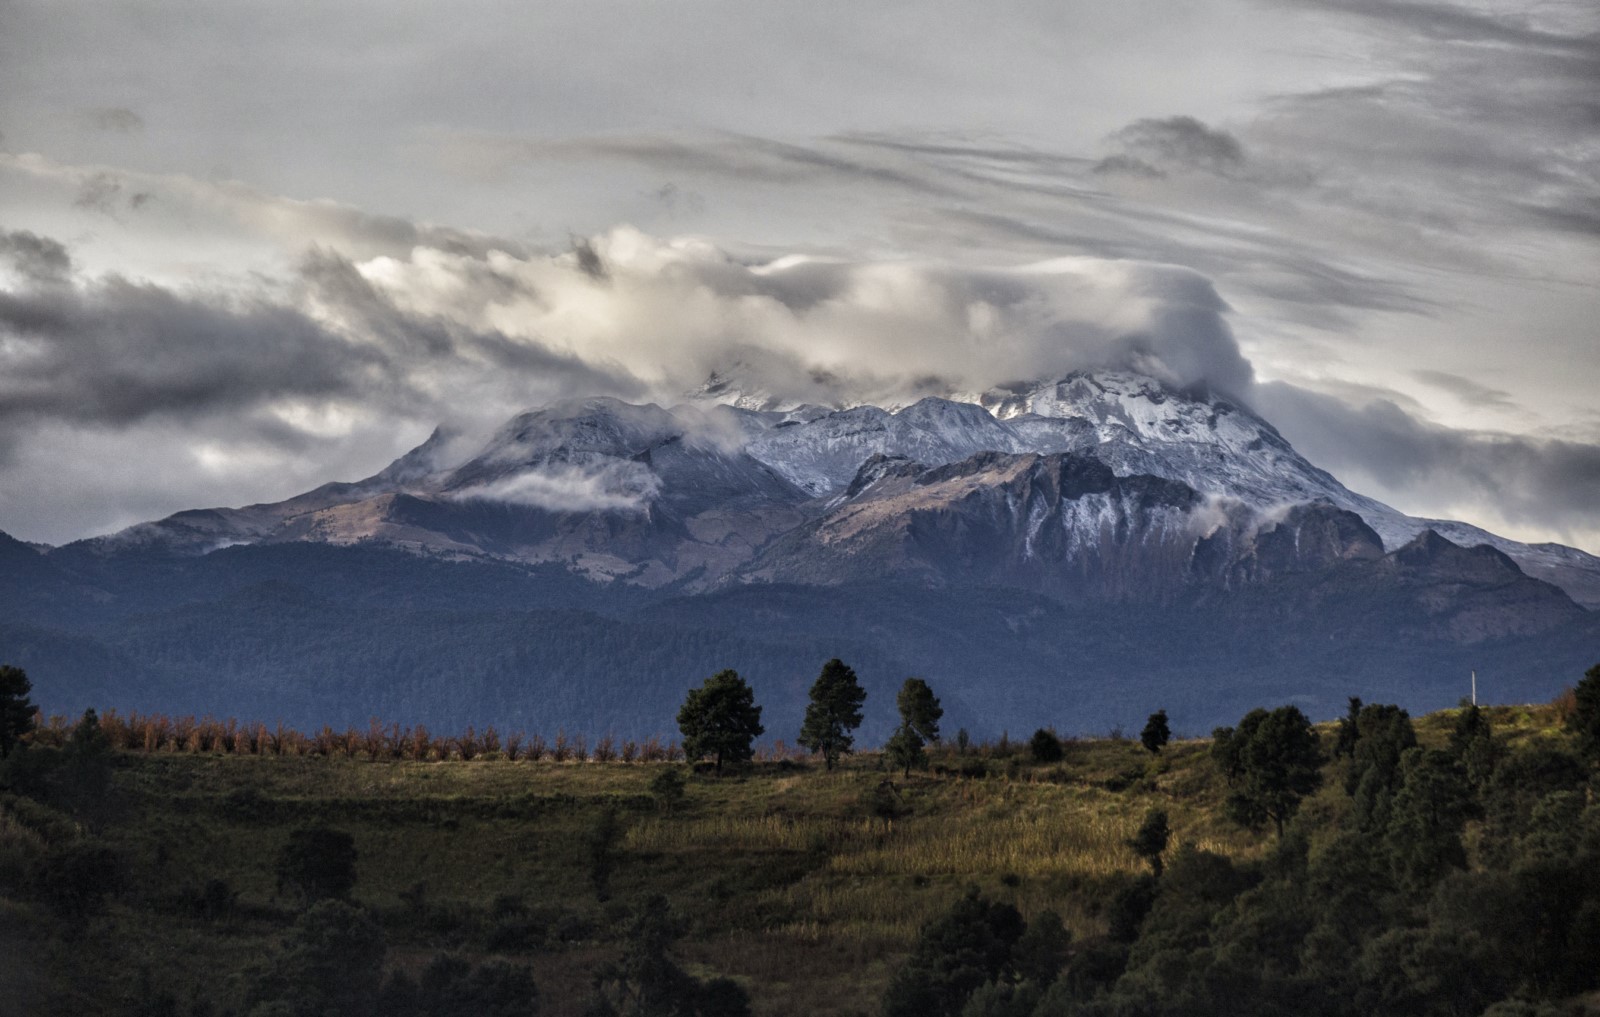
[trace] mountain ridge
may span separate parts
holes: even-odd
[[[669,407],[577,398],[516,416],[469,455],[443,430],[368,479],[322,486],[279,503],[181,512],[113,535],[44,550],[0,538],[0,659],[29,668],[49,709],[101,706],[282,717],[297,724],[363,723],[373,714],[432,725],[515,721],[532,729],[663,733],[685,688],[730,665],[752,679],[774,733],[797,726],[819,661],[843,656],[884,696],[912,673],[938,688],[953,724],[989,733],[1055,716],[1066,730],[1104,730],[1165,703],[1175,721],[1203,731],[1268,698],[1294,701],[1320,717],[1339,713],[1348,694],[1425,709],[1453,704],[1469,669],[1513,697],[1547,698],[1594,660],[1600,615],[1538,574],[1538,553],[1566,561],[1579,579],[1592,575],[1582,551],[1455,542],[1450,525],[1429,526],[1345,489],[1253,414],[1216,395],[1177,392],[1149,379],[1102,372],[1035,386],[993,407],[932,396],[898,408],[748,407],[708,401]]]
[[[1121,476],[1146,475],[1181,482],[1202,495],[1231,499],[1269,515],[1293,505],[1323,501],[1361,516],[1391,551],[1430,529],[1461,545],[1488,544],[1509,555],[1530,575],[1554,583],[1587,608],[1600,607],[1600,558],[1559,544],[1524,545],[1462,522],[1413,517],[1352,491],[1299,454],[1270,423],[1225,397],[1197,390],[1181,391],[1149,377],[1124,371],[1100,371],[955,398],[928,396],[894,410],[864,404],[836,409],[810,406],[757,410],[731,385],[714,386],[713,397],[668,408],[601,397],[571,399],[516,415],[463,463],[440,462],[441,432],[364,481],[329,484],[281,502],[234,508],[191,510],[78,544],[110,551],[126,543],[149,543],[198,554],[234,543],[319,540],[336,544],[380,540],[405,547],[530,562],[568,561],[593,578],[657,584],[677,582],[698,568],[706,585],[724,580],[785,531],[828,512],[874,456],[898,457],[937,468],[983,454],[1092,454]]]

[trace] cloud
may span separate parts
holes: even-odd
[[[1197,170],[1223,175],[1235,173],[1244,167],[1246,160],[1244,147],[1235,136],[1223,130],[1210,127],[1193,117],[1180,115],[1162,119],[1141,119],[1116,132],[1110,140],[1124,149],[1123,153],[1103,160],[1095,166],[1095,172],[1130,172],[1161,176],[1171,170]]]
[[[62,164],[35,153],[15,154],[0,152],[0,183],[6,176],[67,190],[75,207],[114,215],[124,194],[127,207],[137,210],[158,201],[175,222],[226,223],[255,236],[270,238],[294,251],[313,243],[335,247],[355,257],[407,252],[416,245],[477,255],[493,249],[524,254],[525,246],[508,237],[414,221],[405,217],[372,213],[344,203],[324,199],[306,200],[278,195],[235,179],[206,180],[182,174],[151,173],[106,166]]]
[[[951,389],[979,390],[1013,380],[1059,375],[1078,367],[1137,361],[1183,385],[1202,381],[1231,392],[1249,385],[1251,374],[1224,319],[1226,306],[1205,278],[1175,266],[1082,258],[1058,259],[1015,268],[960,267],[934,262],[862,261],[796,256],[749,264],[701,240],[664,241],[629,229],[616,229],[565,255],[523,258],[495,254],[482,259],[422,249],[405,258],[376,258],[359,266],[363,281],[396,305],[426,319],[451,314],[479,334],[499,329],[515,341],[568,351],[590,364],[624,364],[660,398],[675,399],[734,362],[743,365],[742,385],[758,388],[780,402],[908,399],[935,377]],[[605,269],[598,277],[584,252]]]
[[[441,421],[479,435],[523,409],[574,396],[605,395],[671,405],[716,374],[760,403],[900,403],[1103,366],[1133,366],[1179,385],[1205,384],[1258,409],[1309,456],[1361,489],[1414,510],[1426,505],[1585,535],[1600,488],[1600,449],[1590,444],[1441,428],[1383,390],[1346,383],[1335,396],[1281,383],[1259,384],[1229,325],[1229,309],[1208,278],[1186,268],[1129,259],[1056,258],[1019,266],[975,266],[923,260],[854,260],[797,255],[751,261],[694,238],[664,239],[620,227],[542,255],[416,247],[359,260],[326,248],[308,252],[291,277],[251,291],[175,290],[115,276],[80,278],[64,245],[30,233],[0,233],[14,283],[0,291],[0,449],[11,454],[7,488],[27,491],[19,463],[38,470],[39,435],[87,446],[151,434],[149,454],[202,462],[216,476],[238,476],[243,462],[262,474],[309,478],[307,462],[322,454],[347,471],[372,472]],[[655,493],[643,476],[553,466],[491,483],[458,495],[559,509],[643,506]],[[1507,395],[1449,372],[1428,369],[1417,380],[1479,405],[1500,405]],[[196,505],[180,483],[171,489],[172,509]],[[329,451],[338,443],[362,451],[363,461]],[[12,497],[7,513],[39,514]],[[274,461],[302,464],[275,472]]]
[[[101,172],[85,178],[81,183],[73,202],[75,207],[96,211],[108,215],[114,215],[118,198],[122,191],[122,185],[111,173]]]
[[[1410,375],[1418,380],[1454,395],[1464,403],[1480,407],[1515,408],[1515,403],[1508,392],[1486,386],[1452,373],[1434,370],[1413,370]]]
[[[1284,383],[1258,385],[1251,396],[1255,404],[1303,454],[1359,490],[1391,501],[1404,510],[1437,516],[1477,517],[1489,529],[1556,532],[1591,547],[1600,536],[1593,507],[1600,502],[1600,445],[1495,432],[1445,428],[1418,418],[1392,400],[1377,397],[1356,403]]]
[[[292,451],[341,416],[387,428],[395,418],[419,422],[455,417],[471,422],[497,423],[502,415],[575,386],[591,391],[638,392],[623,369],[613,374],[568,355],[491,330],[475,332],[444,317],[404,313],[369,285],[348,261],[325,251],[307,257],[297,284],[245,293],[200,290],[180,291],[114,276],[88,280],[70,276],[71,258],[60,243],[28,233],[0,233],[0,254],[12,264],[18,284],[0,291],[0,453],[15,449],[43,425],[112,431],[177,420],[210,430],[225,421],[235,433]],[[463,278],[483,288],[489,278],[481,273]]]
[[[26,231],[0,231],[0,259],[8,262],[24,282],[35,285],[53,285],[67,282],[72,269],[72,261],[66,247],[56,240]]]
[[[134,111],[125,107],[98,107],[84,110],[81,118],[85,124],[100,131],[128,134],[143,132],[145,125],[144,120]]]
[[[555,512],[628,511],[643,512],[659,492],[660,481],[645,465],[633,462],[614,462],[595,465],[549,464],[451,492],[449,497],[461,501],[488,501],[534,507]]]

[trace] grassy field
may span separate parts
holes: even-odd
[[[936,751],[928,772],[889,773],[876,754],[855,755],[834,771],[793,759],[756,763],[736,775],[693,774],[681,802],[669,807],[650,790],[655,777],[679,763],[477,759],[428,762],[163,751],[116,752],[111,787],[90,825],[127,862],[128,886],[104,914],[67,936],[39,906],[0,896],[0,982],[17,986],[0,1004],[19,1013],[94,1013],[150,983],[227,1006],[239,998],[250,967],[273,950],[296,909],[276,888],[274,861],[292,828],[322,823],[351,833],[358,853],[355,899],[381,916],[393,964],[416,970],[442,950],[507,957],[534,967],[546,1014],[579,1014],[595,967],[614,955],[627,908],[647,893],[663,893],[690,926],[675,952],[691,973],[732,976],[749,989],[757,1014],[818,1016],[874,1013],[884,987],[922,925],[971,885],[1017,906],[1026,918],[1053,908],[1079,939],[1103,932],[1102,902],[1144,868],[1125,843],[1151,807],[1168,811],[1174,839],[1239,859],[1262,855],[1272,835],[1243,832],[1220,815],[1225,789],[1201,741],[1175,741],[1157,758],[1132,740],[1068,740],[1061,762],[1033,763],[1024,746]],[[72,836],[12,799],[0,811],[0,881],[50,837]],[[608,901],[600,901],[590,879],[590,837],[609,809],[619,822]],[[1556,736],[1549,708],[1494,708],[1495,731],[1512,742]],[[1332,785],[1304,805],[1309,815],[1332,819],[1347,801]],[[1447,713],[1417,720],[1423,742],[1442,743],[1451,720]]]

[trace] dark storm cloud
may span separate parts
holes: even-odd
[[[325,396],[358,390],[367,372],[382,365],[376,352],[339,339],[297,311],[262,301],[213,304],[115,277],[77,289],[55,288],[0,292],[0,336],[7,338],[0,382],[0,442],[13,441],[41,419],[120,428],[152,417],[199,417],[237,412],[266,400],[292,396]]]
[[[1138,157],[1122,153],[1118,153],[1103,159],[1094,165],[1093,170],[1096,174],[1118,174],[1156,179],[1164,178],[1168,175],[1165,171]]]
[[[280,446],[292,446],[295,429],[256,412],[281,400],[348,401],[393,413],[443,417],[451,400],[466,395],[467,382],[451,373],[504,372],[575,385],[587,391],[629,391],[629,382],[576,360],[490,331],[473,331],[436,316],[406,314],[369,286],[349,262],[325,251],[307,257],[301,278],[319,300],[359,327],[338,330],[297,308],[272,297],[182,293],[114,276],[70,284],[70,257],[60,243],[26,233],[0,234],[0,252],[26,284],[0,293],[0,450],[13,445],[44,422],[122,430],[150,420],[198,421],[232,417],[254,418],[256,437]],[[479,281],[492,285],[493,272],[484,272]]]
[[[1334,472],[1361,471],[1398,496],[1480,507],[1512,522],[1560,531],[1580,530],[1593,526],[1595,505],[1600,504],[1600,445],[1490,432],[1443,428],[1418,419],[1391,400],[1378,399],[1359,405],[1284,383],[1258,385],[1251,399],[1307,457]]]
[[[1123,154],[1103,161],[1095,167],[1097,172],[1119,171],[1116,167],[1138,167],[1138,172],[1162,172],[1176,169],[1197,170],[1219,174],[1230,174],[1239,171],[1246,163],[1245,150],[1239,139],[1226,131],[1211,127],[1191,116],[1180,115],[1161,119],[1141,119],[1116,132],[1110,140],[1124,150]]]
[[[52,284],[66,282],[72,269],[71,257],[64,245],[53,239],[25,231],[10,232],[0,231],[0,261],[8,262],[19,275],[34,284]]]

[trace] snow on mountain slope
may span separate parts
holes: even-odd
[[[872,454],[900,456],[932,466],[956,462],[980,451],[1094,454],[1120,475],[1146,474],[1182,482],[1202,493],[1234,499],[1264,511],[1321,500],[1359,514],[1392,551],[1430,529],[1465,547],[1485,543],[1507,554],[1531,575],[1560,586],[1587,608],[1600,606],[1600,558],[1560,544],[1521,544],[1462,522],[1417,518],[1353,491],[1300,455],[1273,426],[1242,407],[1208,392],[1178,392],[1151,377],[1124,371],[1076,372],[1058,381],[922,401],[892,414],[872,406],[846,409],[756,438],[748,452],[814,495],[837,493],[849,483],[857,466]]]
[[[774,409],[770,398],[748,396],[729,379],[717,378],[691,402],[668,408],[604,398],[577,399],[517,415],[465,461],[450,462],[440,433],[378,474],[357,483],[329,484],[278,504],[185,512],[90,543],[100,550],[149,545],[195,554],[235,543],[310,539],[338,543],[383,540],[419,548],[536,561],[603,561],[595,574],[626,575],[636,566],[661,583],[695,573],[708,583],[736,568],[782,532],[839,506],[864,465],[876,455],[936,469],[985,454],[1090,454],[1121,477],[1158,477],[1271,516],[1299,504],[1324,503],[1358,514],[1392,551],[1430,529],[1462,545],[1487,544],[1508,555],[1531,575],[1558,585],[1587,607],[1600,606],[1600,558],[1561,545],[1525,545],[1458,522],[1414,518],[1351,490],[1301,456],[1270,424],[1234,402],[1205,391],[1176,391],[1155,379],[1128,371],[1100,371],[980,393],[926,398],[901,408],[792,406]]]

